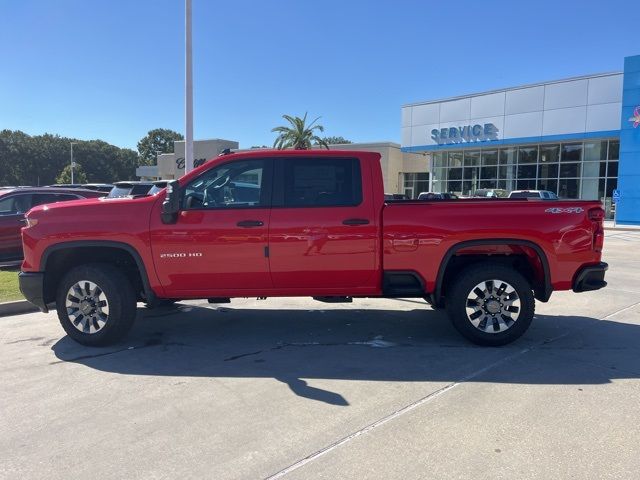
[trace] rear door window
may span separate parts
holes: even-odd
[[[360,167],[360,161],[355,158],[315,158],[304,157],[300,158],[285,158],[280,160],[277,175],[278,185],[274,194],[274,205],[289,207],[334,207],[359,205],[362,201],[362,191]]]
[[[0,201],[0,215],[14,215],[18,213],[26,213],[32,206],[31,200],[32,194],[18,194],[3,198]]]

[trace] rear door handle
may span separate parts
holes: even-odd
[[[349,218],[351,219],[346,219],[341,222],[345,225],[355,226],[360,225],[367,225],[370,223],[368,219],[356,218]]]
[[[246,228],[257,227],[263,226],[265,224],[261,221],[257,220],[245,220],[237,222],[237,226],[240,227]]]

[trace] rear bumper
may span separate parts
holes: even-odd
[[[584,267],[578,271],[573,283],[573,292],[582,292],[596,290],[605,287],[608,283],[603,279],[608,268],[608,263],[601,262],[598,264]]]
[[[19,286],[20,290],[27,300],[39,308],[42,312],[47,313],[48,309],[44,301],[44,272],[19,272]]]

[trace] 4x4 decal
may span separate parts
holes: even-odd
[[[584,212],[584,209],[581,207],[570,207],[566,208],[558,207],[553,207],[545,210],[546,213],[551,213],[555,214],[564,213],[575,213],[575,214]]]

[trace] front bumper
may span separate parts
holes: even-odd
[[[42,312],[47,313],[48,309],[44,299],[44,272],[19,272],[19,286],[20,290],[27,300],[39,308]]]
[[[584,267],[578,271],[573,283],[573,292],[582,292],[596,290],[604,287],[608,284],[604,279],[605,273],[608,269],[608,263],[601,262],[598,264]]]

